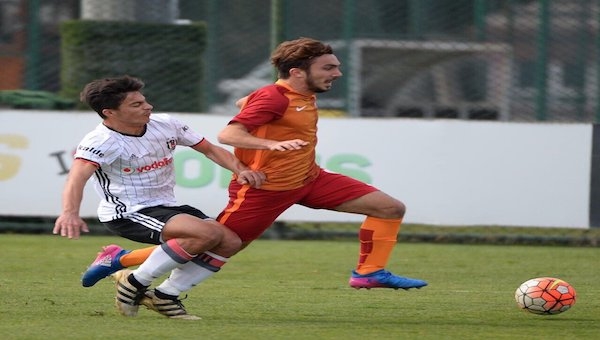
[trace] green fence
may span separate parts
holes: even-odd
[[[600,55],[600,4],[596,0],[303,0],[226,0],[80,0],[11,0],[0,2],[4,14],[17,7],[19,14],[1,22],[0,59],[3,65],[14,65],[5,61],[22,58],[22,72],[3,66],[0,72],[0,89],[23,89],[59,92],[61,88],[61,65],[59,28],[62,22],[74,19],[112,20],[183,25],[188,21],[206,23],[206,43],[202,58],[204,66],[202,75],[202,112],[233,114],[233,101],[257,87],[272,81],[273,74],[267,59],[275,42],[305,36],[317,38],[331,43],[343,64],[344,76],[330,92],[320,96],[321,108],[352,116],[447,118],[531,121],[600,122]],[[160,73],[162,65],[168,64],[167,54],[163,62],[154,60],[153,72]],[[161,38],[158,34],[142,38],[149,43]]]

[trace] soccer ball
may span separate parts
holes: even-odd
[[[573,287],[568,283],[560,279],[548,277],[541,277],[528,280],[519,286],[515,293],[515,299],[519,307],[532,313],[547,315],[559,314],[568,310],[575,304],[576,298],[576,293]]]

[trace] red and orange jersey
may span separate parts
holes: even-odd
[[[283,82],[279,81],[259,89],[250,95],[239,113],[231,120],[245,126],[248,131],[256,137],[280,141],[295,139],[300,139],[310,143],[299,150],[279,151],[248,149],[235,148],[235,153],[238,158],[254,170],[263,171],[267,177],[267,182],[262,185],[261,189],[268,190],[287,190],[297,188],[312,180],[317,176],[319,169],[315,159],[315,149],[317,142],[317,127],[318,115],[315,95],[307,96],[296,92]]]

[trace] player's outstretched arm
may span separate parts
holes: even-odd
[[[97,168],[97,164],[79,159],[75,159],[69,173],[62,197],[62,212],[55,222],[53,233],[71,239],[76,239],[80,237],[81,232],[89,232],[88,226],[83,219],[79,216],[80,207],[83,197],[83,192],[85,185]]]
[[[238,148],[251,149],[266,149],[276,151],[280,151],[297,150],[309,144],[309,142],[299,139],[280,141],[273,140],[256,137],[249,133],[243,125],[239,123],[230,123],[218,134],[218,141],[223,144],[230,145]]]
[[[217,164],[231,171],[237,175],[238,182],[243,185],[249,185],[256,188],[260,188],[266,177],[264,173],[260,171],[254,171],[250,169],[240,161],[234,154],[219,146],[215,145],[204,139],[202,142],[192,147],[196,150],[204,154],[208,158]]]

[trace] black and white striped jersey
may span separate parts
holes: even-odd
[[[174,193],[175,180],[174,161],[174,153],[177,145],[192,146],[201,142],[205,137],[193,131],[182,122],[166,114],[152,114],[143,136],[134,136],[122,134],[100,124],[83,138],[78,146],[74,157],[97,163],[99,167],[95,174],[94,180],[95,188],[101,199],[98,209],[98,218],[103,222],[117,219],[147,207],[162,205],[169,206],[177,205]]]

